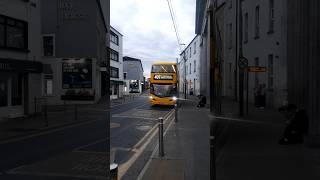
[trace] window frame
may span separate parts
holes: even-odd
[[[4,26],[4,35],[3,33],[4,39],[4,45],[0,45],[0,48],[3,49],[13,50],[25,52],[29,52],[28,47],[28,22],[26,21],[21,20],[7,16],[0,14],[0,18],[1,16],[4,20],[4,22],[0,22],[0,24]],[[21,30],[22,30],[23,38],[23,46],[22,48],[9,46],[7,40],[8,42],[8,27],[12,27],[17,28]],[[14,25],[12,25],[8,24],[8,20],[14,21]],[[23,24],[23,27],[20,27],[16,24],[21,23]]]
[[[119,78],[119,68],[118,68],[111,66],[110,67],[110,77],[113,78]],[[113,76],[113,72],[112,74],[113,70],[116,70],[117,74],[117,76]]]
[[[115,44],[118,45],[119,45],[119,37],[116,33],[111,30],[110,33],[110,41]]]
[[[255,9],[255,24],[254,29],[255,27],[254,31],[255,33],[254,32],[255,36],[254,39],[258,39],[260,36],[260,7],[258,4]]]
[[[116,51],[112,49],[110,49],[110,60],[112,60],[118,62],[119,62],[119,52]],[[114,60],[112,55],[114,55],[118,58],[115,59]]]
[[[43,34],[42,37],[42,46],[43,56],[48,57],[52,57],[56,56],[56,47],[55,34]],[[53,48],[52,52],[53,52],[51,56],[45,55],[44,39],[44,38],[45,37],[52,37],[53,41],[52,44],[53,42]]]
[[[249,22],[248,12],[245,13],[244,24],[244,43],[248,43],[249,31],[248,32],[249,28],[249,25],[248,20]]]
[[[274,33],[274,23],[275,19],[274,12],[275,14],[274,8],[275,8],[274,4],[274,0],[269,0],[269,19],[268,30],[267,34],[271,34]]]

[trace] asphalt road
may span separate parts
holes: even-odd
[[[107,160],[110,156],[107,153],[107,140],[106,133],[108,135],[106,119],[97,119],[89,122],[74,125],[53,130],[32,136],[0,144],[0,180],[9,180],[22,179],[26,180],[49,179],[66,179],[70,180],[77,179],[105,179],[105,174],[109,167]],[[131,165],[132,157],[136,152],[134,150],[139,148],[144,142],[145,136],[156,124],[156,119],[161,116],[166,116],[171,108],[150,107],[147,96],[141,96],[130,102],[112,107],[110,113],[111,118],[110,122],[111,154],[111,161],[120,164],[118,165],[127,164],[122,173]],[[107,118],[108,113],[103,105],[97,105],[97,107],[91,109],[86,109],[86,111],[96,111],[100,113],[105,113]]]

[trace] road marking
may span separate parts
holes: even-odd
[[[100,139],[91,143],[78,147],[74,149],[76,151],[87,147],[93,145],[107,140],[107,138],[102,138],[104,139]]]
[[[121,125],[118,123],[110,123],[110,127],[111,129],[115,128],[119,128]]]
[[[50,130],[46,131],[46,129],[41,129],[45,132],[34,133],[36,134],[27,135],[22,137],[18,137],[13,139],[8,140],[4,140],[0,142],[0,146],[2,144],[10,143],[23,140],[31,138],[52,133],[66,129],[67,129],[83,125],[93,123],[99,120],[91,120],[89,121],[88,121],[80,123],[69,125],[64,126],[59,128],[57,128]],[[53,128],[55,127],[50,127]]]
[[[282,124],[278,123],[267,122],[259,121],[255,121],[251,120],[243,119],[236,118],[224,117],[209,115],[210,118],[212,118],[224,120],[234,121],[238,122],[242,122],[256,124],[274,125],[277,126],[283,126]]]
[[[120,165],[119,164],[118,173],[119,178],[120,180],[123,176],[134,163],[143,152],[147,146],[151,141],[156,134],[157,134],[158,130],[158,129],[154,131],[153,132],[140,148],[132,150],[135,152],[128,161]],[[171,112],[175,112],[172,110],[171,109],[170,116],[167,117],[166,122],[169,121],[170,118],[169,117],[173,114],[175,114]],[[171,122],[173,122],[173,119],[171,119]],[[169,127],[170,126],[166,127],[169,128]]]
[[[145,165],[141,171],[137,178],[137,180],[141,180],[143,177],[146,171],[150,165],[151,162],[153,157],[155,156],[155,154],[157,151],[159,147],[159,144],[157,144],[152,153],[150,156],[150,157]],[[164,137],[166,135],[168,131],[171,127],[174,121],[172,120],[174,119],[173,117],[169,124],[164,133]]]

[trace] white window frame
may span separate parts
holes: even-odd
[[[55,57],[56,55],[56,40],[55,42],[56,37],[55,34],[42,34],[42,41],[41,39],[42,43],[42,55],[46,57]],[[53,37],[53,52],[52,56],[47,56],[45,55],[44,44],[44,40],[43,42],[44,38],[45,37]]]

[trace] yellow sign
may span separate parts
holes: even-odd
[[[267,70],[267,68],[266,67],[256,66],[248,66],[247,69],[248,72],[266,72]]]

